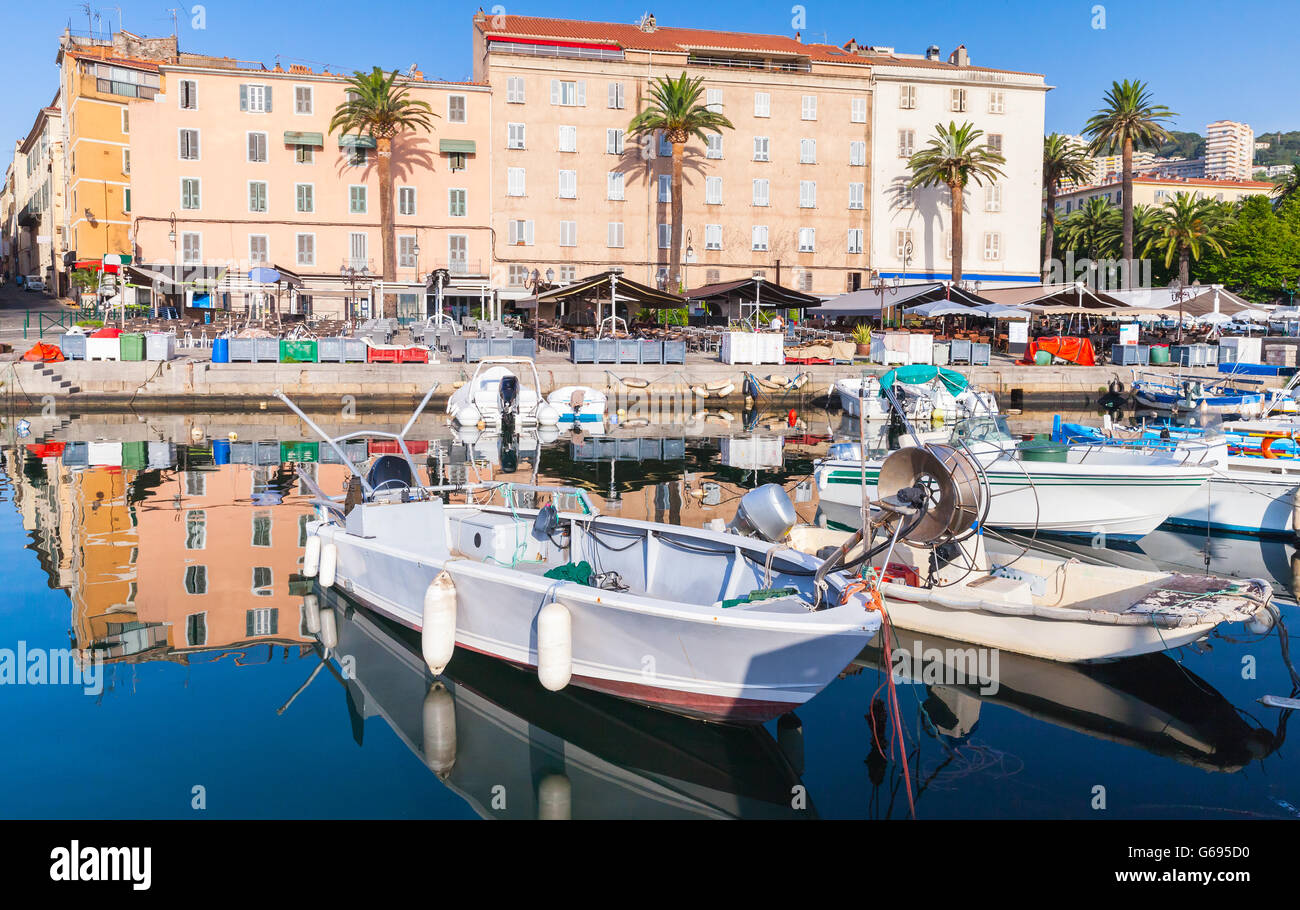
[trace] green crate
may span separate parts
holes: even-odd
[[[315,363],[319,361],[318,342],[313,339],[280,339],[279,361],[283,363]]]
[[[282,441],[281,445],[280,462],[285,463],[295,462],[300,463],[317,463],[319,459],[319,443],[312,441]]]
[[[147,442],[141,441],[122,443],[122,468],[128,470],[142,470],[146,468],[148,461]]]
[[[123,333],[120,337],[121,352],[120,359],[124,361],[143,361],[145,357],[145,336],[140,333]]]

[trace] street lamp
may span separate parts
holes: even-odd
[[[174,211],[171,211],[169,219],[170,227],[168,237],[174,248],[175,248],[177,240],[176,223],[176,216]]]
[[[353,309],[352,317],[360,315],[355,311],[358,305],[355,299],[356,295],[356,288],[358,280],[363,280],[371,275],[365,266],[358,269],[345,264],[340,271],[341,278],[349,283],[351,291],[350,295],[348,299],[349,307]]]
[[[1179,321],[1177,338],[1180,343],[1182,339],[1184,312],[1183,311],[1183,302],[1195,294],[1191,289],[1184,285],[1180,278],[1174,278],[1169,285],[1171,300],[1178,302],[1179,306]]]
[[[897,295],[901,287],[902,281],[900,277],[896,276],[892,279],[887,279],[877,270],[873,270],[869,283],[869,287],[881,302],[880,308],[881,328],[885,328],[885,312],[884,299],[886,295]]]
[[[685,258],[685,262],[683,266],[683,277],[678,290],[683,291],[689,288],[689,264],[694,261],[694,249],[692,243],[692,231],[688,229],[685,236],[686,245]]]

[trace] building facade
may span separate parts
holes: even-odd
[[[1272,183],[1261,181],[1216,180],[1205,178],[1173,178],[1138,175],[1133,178],[1133,205],[1163,206],[1181,192],[1190,194],[1195,198],[1204,198],[1222,202],[1236,202],[1254,195],[1271,195],[1274,188]],[[1091,199],[1102,198],[1115,205],[1122,203],[1122,183],[1116,179],[1109,183],[1060,191],[1057,198],[1059,211],[1067,215],[1083,206]]]
[[[39,111],[27,136],[16,143],[12,168],[14,213],[11,256],[15,275],[40,278],[51,292],[62,292],[67,287],[66,272],[62,263],[67,240],[65,196],[65,145],[62,138],[60,110],[56,102]]]
[[[1211,179],[1250,180],[1252,176],[1255,144],[1253,131],[1249,125],[1231,121],[1217,121],[1206,126],[1205,176]]]

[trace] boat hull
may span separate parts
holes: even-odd
[[[1168,520],[1169,525],[1275,537],[1296,537],[1295,519],[1297,488],[1296,479],[1276,481],[1250,477],[1229,469],[1226,476],[1217,476],[1210,481],[1207,493],[1190,497],[1183,506],[1171,514]]]

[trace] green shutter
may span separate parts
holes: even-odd
[[[131,189],[128,188],[124,190],[124,206],[123,211],[129,213],[131,210]]]

